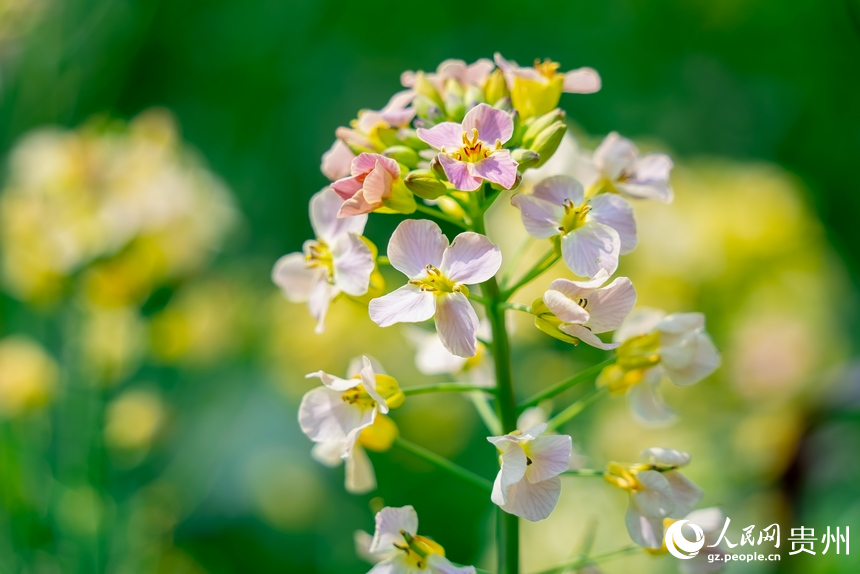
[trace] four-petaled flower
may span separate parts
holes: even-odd
[[[605,287],[599,287],[610,277],[602,269],[593,279],[586,281],[573,281],[565,279],[558,279],[552,282],[541,300],[552,316],[537,314],[537,326],[555,336],[554,332],[558,331],[600,349],[607,350],[617,348],[621,343],[604,343],[595,335],[617,329],[631,311],[636,301],[636,292],[630,280],[625,277],[617,278]]]
[[[313,196],[310,202],[310,219],[316,238],[305,242],[302,253],[294,253],[283,256],[275,263],[272,273],[272,279],[290,301],[307,303],[312,316],[317,320],[316,333],[323,332],[326,312],[332,300],[342,292],[352,296],[360,296],[367,293],[375,265],[374,256],[369,245],[361,236],[367,220],[366,215],[338,219],[338,214],[344,202],[332,188],[326,188]]]
[[[433,540],[417,534],[418,528],[418,517],[412,505],[398,508],[384,507],[375,517],[376,528],[371,542],[367,551],[368,557],[381,561],[370,570],[368,574],[416,574],[424,572],[431,574],[475,574],[476,570],[473,566],[455,566],[445,556],[444,548]]]
[[[660,153],[652,153],[642,156],[632,141],[621,136],[615,132],[611,132],[594,151],[591,158],[578,156],[574,164],[574,174],[587,188],[612,193],[618,193],[634,199],[651,199],[670,204],[673,199],[673,192],[669,182],[670,172],[674,164],[667,155]]]
[[[539,521],[548,517],[557,505],[561,489],[560,475],[569,469],[572,450],[572,441],[570,435],[543,435],[547,428],[547,424],[540,424],[525,431],[516,431],[506,435],[487,438],[500,452],[501,468],[495,480],[491,497],[492,501],[507,512],[531,521]]]
[[[555,108],[559,101],[562,92],[569,93],[589,94],[599,91],[601,86],[600,76],[594,69],[586,67],[563,73],[558,72],[559,64],[548,60],[542,62],[535,60],[534,67],[522,67],[496,53],[495,62],[504,73],[508,82],[513,105],[525,119],[545,114]]]
[[[442,122],[429,129],[418,128],[417,135],[424,142],[441,151],[437,156],[448,179],[458,191],[473,191],[478,189],[485,180],[502,186],[507,189],[513,187],[517,179],[517,163],[512,157],[510,151],[501,147],[511,138],[513,131],[513,122],[509,114],[483,103],[471,109],[464,118],[462,124],[454,122]]]
[[[609,193],[587,198],[582,187],[575,179],[565,176],[552,176],[538,183],[531,194],[520,193],[513,196],[511,203],[520,209],[522,220],[529,234],[537,238],[551,238],[560,235],[562,258],[570,270],[581,277],[594,277],[603,269],[611,276],[618,267],[619,255],[632,251],[637,244],[636,223],[631,206],[621,197]]]
[[[496,274],[501,264],[501,251],[485,236],[470,232],[460,233],[450,245],[437,224],[428,220],[406,220],[395,229],[388,246],[388,257],[393,267],[410,278],[407,284],[384,296],[371,300],[369,307],[370,318],[382,327],[404,322],[421,322],[435,316],[436,327],[443,345],[453,354],[464,357],[475,356],[477,343],[478,317],[468,300],[468,284],[477,284],[488,280]]]
[[[678,386],[688,386],[698,382],[715,371],[721,362],[719,353],[705,330],[705,319],[702,313],[683,313],[667,315],[662,311],[644,308],[633,312],[615,333],[613,339],[621,345],[616,349],[617,363],[606,367],[598,378],[597,384],[616,394],[626,392],[631,409],[643,421],[653,423],[665,423],[673,420],[674,414],[665,404],[657,389],[664,376]]]
[[[662,448],[649,448],[641,453],[640,463],[634,464],[609,463],[604,478],[612,484],[629,492],[629,502],[626,518],[627,531],[635,543],[646,548],[659,549],[663,544],[663,534],[664,518],[682,516],[690,512],[703,496],[701,489],[680,473],[677,469],[690,463],[690,454],[675,450]]]
[[[391,196],[393,182],[400,178],[400,169],[397,161],[379,154],[361,153],[352,160],[350,171],[351,175],[338,180],[332,183],[331,187],[344,201],[337,216],[342,217],[352,216],[369,213],[383,206],[383,201]]]

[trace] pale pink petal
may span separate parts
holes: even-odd
[[[435,319],[438,333],[443,344],[452,354],[463,357],[471,357],[475,355],[477,350],[477,333],[479,322],[477,315],[465,295],[461,293],[452,293],[437,297]]]
[[[417,128],[417,134],[420,139],[432,147],[439,149],[445,148],[449,151],[456,150],[463,146],[463,128],[460,124],[453,122],[442,122],[428,129],[422,128]]]
[[[459,567],[452,564],[447,558],[435,553],[431,553],[427,558],[427,569],[430,574],[475,574],[476,570],[474,566],[465,566]]]
[[[376,378],[375,369],[370,359],[366,356],[362,356],[362,364],[360,372],[360,379],[363,384],[368,395],[375,401],[380,412],[387,414],[389,410],[386,402],[376,390]]]
[[[444,154],[439,154],[438,158],[448,179],[457,190],[464,191],[473,191],[478,189],[483,183],[483,178],[472,174],[471,165],[467,162],[458,161]]]
[[[391,551],[397,551],[395,544],[403,544],[403,531],[414,537],[418,531],[418,517],[412,505],[403,507],[386,507],[376,514],[375,520],[376,528],[369,550],[372,553]]]
[[[669,467],[681,467],[689,465],[692,458],[690,454],[679,450],[660,447],[652,447],[643,450],[640,454],[640,461],[645,464]]]
[[[358,236],[354,234],[338,236],[330,245],[333,261],[333,283],[340,290],[349,295],[356,296],[364,295],[368,289],[371,275],[375,266],[373,254],[365,242]]]
[[[696,333],[687,340],[684,346],[679,345],[667,348],[661,348],[661,361],[668,377],[675,385],[684,386],[695,384],[711,374],[719,367],[721,360],[719,352],[708,335],[704,333]],[[689,360],[683,359],[689,352]]]
[[[535,440],[547,430],[548,425],[545,423],[539,423],[525,430],[519,435],[508,435],[520,442],[526,442]]]
[[[490,146],[496,145],[497,140],[503,144],[509,140],[513,133],[513,122],[509,114],[503,110],[497,109],[485,103],[480,103],[469,111],[463,119],[462,130],[471,137],[473,128],[477,130],[479,140]]]
[[[581,184],[574,179],[568,176],[559,175],[546,178],[537,184],[532,193],[534,197],[542,199],[555,205],[562,206],[567,202],[571,202],[573,205],[578,206],[582,204],[584,199],[584,191]]]
[[[352,217],[370,213],[382,206],[382,202],[370,203],[365,198],[364,190],[361,190],[343,203],[337,216],[343,218]]]
[[[616,132],[611,132],[601,143],[595,151],[593,157],[595,164],[606,177],[613,181],[617,180],[624,173],[632,173],[635,168],[638,151],[631,141],[621,136]]]
[[[579,276],[588,277],[593,277],[603,268],[609,275],[613,274],[617,268],[620,251],[620,238],[615,230],[597,222],[591,221],[563,236],[561,244],[562,257],[569,269]]]
[[[635,310],[631,313],[618,330],[614,333],[613,340],[620,342],[624,341],[635,336],[646,334],[652,332],[666,315],[663,311],[655,309],[642,307]]]
[[[633,542],[645,548],[660,549],[663,544],[663,518],[659,517],[646,516],[640,513],[638,509],[631,500],[625,518],[625,520],[628,532]]]
[[[481,161],[469,164],[471,173],[493,183],[500,185],[506,189],[510,189],[516,184],[517,178],[517,168],[518,164],[513,158],[509,150],[504,149],[500,149],[495,151],[489,156]]]
[[[510,487],[524,478],[527,468],[527,458],[520,445],[509,441],[502,440],[493,443],[501,450],[501,468],[495,479],[491,499],[497,505],[504,505],[508,500],[508,492]],[[504,437],[488,437],[491,443],[495,439],[501,439]]]
[[[497,52],[494,56],[496,64],[506,75],[520,77],[520,78],[545,84],[547,83],[547,79],[535,69],[531,67],[525,68],[519,66],[516,62],[506,60]]]
[[[485,235],[471,232],[464,232],[455,237],[450,246],[444,252],[440,268],[445,276],[456,283],[469,284],[477,284],[489,280],[498,272],[502,262],[502,256],[499,247],[491,242]]]
[[[272,269],[272,281],[277,285],[288,300],[295,303],[307,302],[315,286],[320,282],[327,282],[327,271],[321,267],[310,267],[304,253],[292,253],[279,258]]]
[[[656,328],[662,332],[668,334],[683,334],[687,332],[699,330],[705,328],[705,315],[701,313],[674,313],[663,318],[659,323]]]
[[[377,160],[376,165],[367,176],[364,182],[363,193],[367,202],[373,204],[380,204],[383,199],[391,196],[392,183],[395,177],[381,161]]]
[[[633,493],[632,500],[639,511],[646,516],[664,518],[670,515],[674,508],[673,494],[670,484],[662,472],[651,470],[645,470],[637,473],[636,478],[645,489]]]
[[[575,281],[564,279],[558,279],[550,283],[549,289],[558,291],[567,297],[575,300],[583,297],[587,297],[604,283],[609,278],[609,274],[604,270],[600,270],[592,279],[586,280]]]
[[[613,228],[619,235],[621,242],[621,254],[626,254],[632,251],[637,245],[637,228],[633,210],[629,203],[617,194],[600,194],[590,200],[592,210],[587,214],[588,218]]]
[[[388,246],[388,256],[392,266],[411,278],[423,276],[427,264],[436,267],[441,266],[444,251],[448,246],[448,241],[437,224],[429,220],[415,220],[409,219],[400,223],[393,233]]]
[[[432,292],[422,291],[418,287],[408,284],[384,296],[371,300],[369,306],[369,314],[371,319],[381,327],[386,327],[398,323],[404,322],[409,323],[425,321],[432,317],[436,311],[436,297]]]
[[[645,380],[630,388],[627,394],[627,402],[633,414],[641,422],[650,426],[666,426],[675,421],[677,417],[674,411],[664,401],[658,390],[658,386],[662,375],[662,369],[651,369]],[[654,377],[648,375],[654,370],[658,375]]]
[[[340,441],[345,442],[349,434],[367,427],[372,424],[375,417],[376,409],[370,408],[361,408],[343,401],[341,392],[336,391],[323,387],[317,387],[304,395],[299,407],[298,418],[302,431],[314,442]]]
[[[630,280],[625,277],[619,277],[607,286],[593,292],[587,296],[586,308],[590,314],[589,321],[585,324],[595,333],[603,333],[617,329],[631,312],[636,300],[636,292]]]
[[[395,160],[380,154],[361,153],[352,161],[351,168],[351,173],[355,176],[368,174],[376,168],[380,166],[394,177],[399,177],[400,173],[400,168]]]
[[[310,214],[311,224],[317,238],[329,244],[333,239],[342,234],[351,232],[359,235],[363,233],[367,220],[366,215],[343,218],[339,218],[338,214],[344,201],[333,189],[327,187],[313,196],[310,202]]]
[[[328,179],[333,181],[349,175],[351,162],[355,155],[345,143],[338,138],[329,150],[322,156],[321,171]]]
[[[560,496],[561,484],[559,477],[554,477],[534,484],[524,479],[511,486],[508,490],[507,503],[500,506],[505,511],[530,521],[535,522],[546,519],[556,507]]]
[[[359,446],[355,446],[351,451],[345,462],[345,489],[352,494],[364,494],[375,490],[377,485],[375,474],[372,464],[365,450]]]
[[[564,435],[550,435],[548,436],[539,436],[528,444],[528,456],[532,462],[528,466],[526,473],[527,480],[532,483],[540,482],[559,475],[569,469],[570,458],[572,450],[572,440],[570,436]]]
[[[320,335],[324,330],[325,316],[332,300],[339,294],[339,290],[333,286],[326,279],[315,283],[312,288],[307,302],[310,313],[317,321],[315,328],[315,333]]]
[[[673,201],[673,192],[669,183],[669,175],[673,165],[672,160],[664,154],[647,154],[636,162],[634,177],[630,179],[616,183],[617,190],[636,198],[656,200],[667,204]]]
[[[569,325],[563,325],[559,327],[559,330],[567,334],[577,338],[581,341],[593,347],[603,350],[611,350],[617,348],[621,343],[605,343],[591,331],[586,327],[575,324],[571,324]]]
[[[564,323],[583,324],[589,319],[589,312],[584,309],[577,301],[554,289],[548,289],[543,296],[543,301],[552,313]]]
[[[541,239],[549,238],[560,234],[561,221],[564,215],[564,208],[559,204],[553,203],[529,194],[517,193],[511,199],[511,203],[521,211],[521,217],[526,230],[531,236]]]
[[[360,379],[351,377],[346,379],[321,371],[306,374],[305,379],[315,378],[319,378],[325,387],[338,392],[342,393],[342,392],[355,387],[361,382]]]
[[[577,69],[568,72],[564,74],[563,92],[568,93],[588,94],[598,92],[601,87],[601,80],[599,75],[593,68],[587,67]]]
[[[672,516],[683,516],[692,511],[703,497],[703,492],[699,487],[678,471],[670,471],[662,473],[671,488],[674,505]]]
[[[331,183],[331,188],[344,200],[348,200],[354,196],[357,192],[361,190],[363,185],[358,176],[348,176]]]

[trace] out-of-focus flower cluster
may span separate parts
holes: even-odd
[[[87,302],[103,307],[139,304],[162,282],[183,277],[209,260],[236,217],[224,185],[204,167],[199,159],[181,144],[171,115],[163,110],[148,110],[127,124],[97,120],[77,130],[45,129],[27,135],[12,152],[5,186],[0,201],[3,281],[8,290],[24,300],[39,302],[56,300],[76,287]]]

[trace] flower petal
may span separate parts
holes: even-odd
[[[506,189],[510,189],[516,184],[517,178],[517,168],[518,164],[513,158],[509,150],[503,149],[499,149],[484,159],[478,162],[470,164],[471,168],[471,173],[493,183],[500,185]]]
[[[406,337],[413,342],[416,350],[415,363],[417,370],[425,375],[454,374],[459,373],[465,367],[467,359],[452,354],[445,348],[436,332],[430,332],[417,327],[406,329]]]
[[[308,301],[316,284],[320,282],[327,282],[325,269],[320,267],[309,267],[303,253],[291,253],[280,258],[275,264],[272,271],[272,280],[279,287],[286,298],[291,302],[300,303]]]
[[[445,557],[435,553],[431,553],[427,558],[426,564],[430,574],[475,574],[476,570],[474,566],[455,566]]]
[[[524,478],[527,468],[527,457],[521,446],[517,443],[512,441],[498,440],[493,439],[501,439],[505,437],[488,437],[489,441],[495,444],[501,451],[501,468],[495,479],[491,499],[494,503],[501,506],[508,502],[508,494],[510,487]]]
[[[324,330],[325,316],[332,300],[339,294],[339,290],[333,286],[326,280],[314,282],[307,302],[310,313],[317,321],[315,328],[315,333],[320,335]]]
[[[416,130],[418,137],[427,144],[437,149],[445,148],[449,151],[453,151],[463,146],[463,135],[464,129],[460,124],[453,122],[442,122],[428,129],[422,128]]]
[[[678,450],[659,447],[651,447],[640,452],[640,461],[646,464],[673,467],[682,467],[687,465],[691,462],[691,457],[688,453]]]
[[[400,169],[397,161],[393,159],[380,154],[365,153],[361,153],[351,162],[351,172],[353,176],[366,175],[372,172],[375,168],[380,167],[395,178],[400,176]]]
[[[635,492],[632,496],[632,502],[641,514],[651,517],[664,518],[670,515],[674,509],[674,501],[671,487],[664,474],[653,470],[645,470],[637,473],[636,478],[645,489]]]
[[[595,333],[603,333],[617,329],[631,312],[636,301],[637,295],[632,283],[627,277],[618,277],[606,287],[594,291],[587,296],[586,308],[591,315],[586,325]]]
[[[412,279],[424,275],[427,264],[438,268],[441,264],[444,252],[448,245],[448,241],[437,224],[428,220],[417,220],[409,219],[400,223],[393,233],[388,246],[388,256],[392,266]]]
[[[543,301],[552,313],[564,323],[579,324],[584,324],[589,318],[589,312],[573,300],[560,291],[554,289],[550,289],[543,294]],[[559,282],[565,280],[557,280],[552,283],[558,286]]]
[[[560,205],[535,196],[533,194],[517,193],[511,199],[512,205],[520,210],[522,221],[527,231],[531,236],[541,239],[549,238],[558,235],[565,209]]]
[[[312,457],[323,465],[333,468],[337,467],[343,464],[343,459],[342,454],[345,449],[345,444],[341,441],[328,441],[315,444],[311,451]]]
[[[627,254],[637,246],[637,228],[633,210],[629,203],[617,194],[600,194],[590,200],[592,210],[588,213],[588,218],[613,228],[619,235],[621,242],[621,254]]]
[[[676,420],[676,414],[665,402],[659,392],[658,387],[662,374],[662,368],[649,369],[646,379],[630,388],[627,393],[628,404],[635,417],[645,424],[651,426],[667,426]],[[650,375],[654,372],[659,373],[655,376]]]
[[[464,232],[456,236],[451,244],[444,252],[441,264],[439,268],[447,278],[456,283],[469,284],[477,284],[489,280],[498,272],[502,262],[502,256],[499,247],[491,242],[485,235],[471,232]]]
[[[527,455],[533,462],[527,467],[526,477],[529,482],[540,482],[556,476],[568,470],[572,451],[572,440],[570,436],[564,435],[549,435],[538,437],[526,445]]]
[[[326,153],[322,156],[321,171],[329,180],[333,181],[345,177],[349,175],[351,162],[355,155],[347,145],[338,138]]]
[[[669,177],[673,164],[672,160],[664,154],[648,154],[636,162],[635,173],[634,177],[625,181],[616,183],[617,189],[623,193],[639,199],[651,199],[665,203],[671,203],[673,199],[673,192],[669,182]]]
[[[343,218],[367,214],[382,206],[382,202],[372,203],[368,202],[362,189],[351,197],[347,199],[342,205],[338,213],[338,217]]]
[[[503,144],[509,140],[513,133],[513,122],[510,115],[504,111],[493,107],[485,103],[480,103],[466,114],[462,123],[462,131],[471,136],[473,129],[477,129],[479,140],[493,146],[498,141]]]
[[[441,342],[452,354],[463,357],[471,357],[475,355],[477,350],[477,332],[479,325],[479,320],[475,311],[464,294],[457,292],[437,297],[435,319],[437,329]]]
[[[362,187],[362,183],[358,176],[348,176],[333,182],[332,181],[331,187],[343,200],[347,200],[353,197]]]
[[[377,404],[380,411],[384,414],[388,414],[388,407],[386,402],[376,390],[376,377],[374,367],[370,359],[366,356],[362,356],[362,367],[360,371],[360,377],[367,393]]]
[[[392,550],[397,551],[394,543],[402,543],[404,539],[401,530],[413,536],[417,535],[418,527],[418,517],[412,505],[403,507],[386,507],[376,514],[375,520],[376,528],[369,550],[372,553]]]
[[[578,206],[584,201],[584,191],[581,184],[576,180],[568,176],[559,175],[546,178],[538,183],[535,187],[532,193],[533,196],[547,201],[555,205],[563,206],[567,200]]]
[[[617,348],[621,343],[605,343],[590,330],[583,326],[575,324],[571,324],[569,325],[563,325],[559,327],[559,330],[567,334],[577,338],[581,341],[593,347],[603,350],[611,350]]]
[[[369,304],[369,314],[371,319],[381,327],[386,327],[400,322],[411,323],[425,321],[432,317],[436,311],[436,298],[433,293],[421,290],[415,286],[408,284],[384,296],[371,300]]]
[[[533,522],[546,519],[556,507],[560,496],[561,488],[561,482],[559,477],[554,477],[547,480],[535,483],[524,480],[519,481],[508,489],[508,501],[500,507],[507,512]]]
[[[374,470],[371,462],[365,450],[359,446],[355,446],[345,460],[345,487],[347,491],[353,494],[364,494],[375,490],[377,484]]]
[[[652,332],[666,315],[665,312],[657,309],[642,307],[633,311],[627,318],[619,329],[614,334],[613,340],[617,342],[622,342],[635,336],[646,334]]]
[[[671,471],[662,473],[670,485],[674,502],[674,508],[671,516],[683,516],[692,511],[703,497],[703,491],[695,484],[681,473],[677,471]]]
[[[620,252],[620,239],[618,233],[613,229],[596,221],[591,221],[563,236],[561,244],[562,256],[569,269],[579,276],[588,277],[593,277],[603,268],[610,276],[616,271]]]
[[[439,154],[438,157],[446,176],[455,189],[462,191],[473,191],[478,189],[481,185],[483,180],[480,176],[474,175],[470,169],[470,164],[466,162],[456,160],[444,154]]]
[[[342,398],[342,393],[325,387],[317,387],[309,391],[304,395],[299,408],[298,419],[302,430],[313,442],[322,442],[337,441],[345,443],[350,434],[372,424],[376,412],[376,408],[365,408],[345,402]]]
[[[587,67],[583,67],[566,73],[564,77],[563,92],[568,93],[588,94],[598,92],[601,87],[601,80],[599,75],[593,68]]]
[[[618,180],[623,173],[634,173],[638,151],[631,141],[621,136],[616,132],[610,132],[594,152],[593,159],[599,170],[612,181]]]
[[[352,233],[345,235],[340,235],[330,245],[333,267],[333,283],[340,290],[349,295],[356,296],[364,295],[368,290],[370,282],[370,278],[375,266],[373,254],[367,244],[357,235]]]
[[[367,215],[362,215],[339,219],[338,214],[344,200],[331,188],[327,187],[313,196],[310,202],[310,214],[311,224],[317,238],[327,243],[331,243],[337,236],[351,232],[361,236],[367,221]]]
[[[626,513],[625,520],[628,532],[633,542],[645,548],[660,549],[663,544],[663,518],[647,516],[640,513],[638,509],[631,500]]]
[[[385,166],[381,160],[377,159],[375,167],[370,172],[365,179],[363,189],[365,199],[372,204],[381,203],[383,199],[391,195],[393,180],[399,176],[399,167],[397,167],[395,162],[396,173],[391,172],[389,168]],[[382,158],[391,161],[395,161],[388,158]]]

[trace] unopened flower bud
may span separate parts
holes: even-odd
[[[567,129],[566,123],[558,121],[543,130],[531,144],[530,149],[538,153],[540,157],[534,167],[539,167],[545,163],[555,152],[559,146]]]
[[[444,181],[447,181],[447,176],[441,163],[439,160],[437,154],[430,163],[430,170],[433,172],[437,179]]]
[[[534,150],[533,142],[544,130],[558,121],[564,121],[565,117],[565,112],[558,107],[550,112],[541,116],[525,121],[526,129],[522,138],[523,146]]]
[[[386,149],[382,154],[386,156],[394,159],[399,163],[409,168],[413,168],[417,166],[421,159],[415,150],[407,146],[401,145],[396,145]]]
[[[537,152],[523,148],[517,148],[511,152],[512,157],[518,164],[518,170],[521,172],[536,165],[539,161],[541,156]]]
[[[402,179],[397,179],[392,182],[391,193],[389,197],[383,199],[383,206],[395,212],[406,214],[413,213],[416,209],[416,204],[413,194],[406,186]]]
[[[500,69],[496,69],[491,73],[486,82],[484,87],[485,97],[486,101],[492,105],[494,105],[501,99],[509,97],[509,93],[506,80],[503,73]]]
[[[464,96],[464,100],[467,111],[468,110],[481,103],[486,103],[485,101],[484,94],[480,88],[471,84],[467,89]]]
[[[532,312],[535,316],[535,326],[543,332],[561,341],[578,345],[580,340],[561,331],[558,327],[563,323],[549,309],[544,302],[542,298],[538,298],[531,305]]]
[[[450,189],[429,170],[420,169],[409,172],[404,179],[405,185],[416,195],[422,198],[427,199],[434,200],[447,193]]]
[[[444,101],[433,83],[429,81],[423,72],[419,72],[416,76],[413,91],[417,94],[433,102],[438,108],[444,108]]]
[[[446,84],[445,103],[445,109],[448,119],[455,121],[461,121],[465,115],[466,109],[464,98],[464,92],[461,85],[455,79],[449,79]]]

